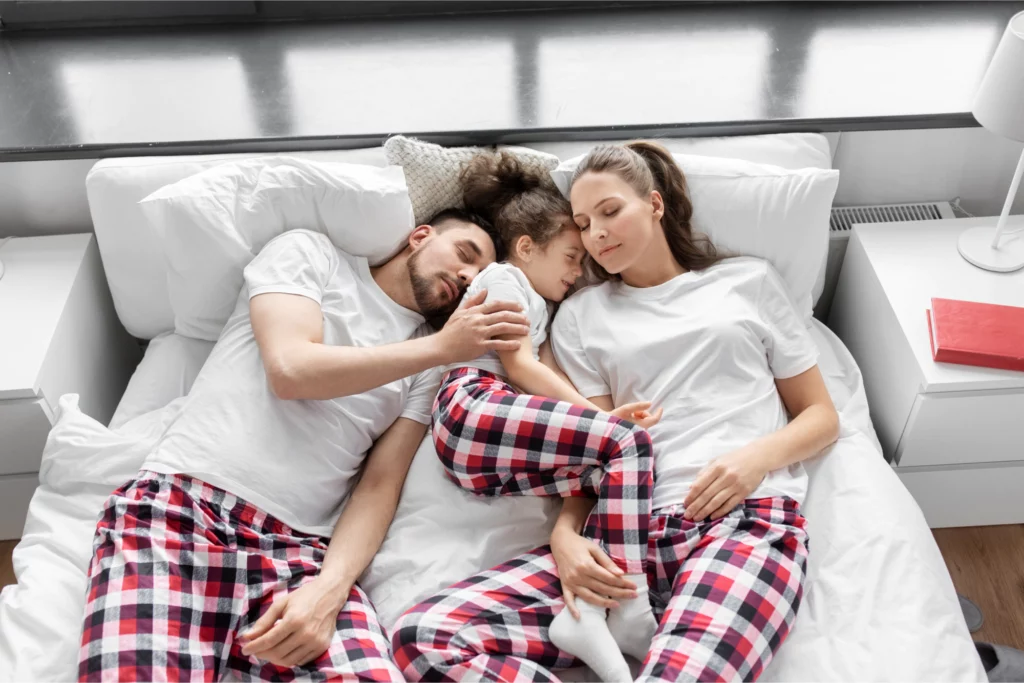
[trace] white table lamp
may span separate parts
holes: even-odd
[[[1001,136],[1024,142],[1024,11],[1011,18],[985,74],[975,99],[972,111],[978,122],[987,129]],[[964,258],[977,267],[998,272],[1010,272],[1024,267],[1024,235],[1019,231],[1004,233],[1007,217],[1024,173],[1024,153],[1022,153],[1000,216],[995,227],[978,227],[966,231],[959,237],[958,250]]]

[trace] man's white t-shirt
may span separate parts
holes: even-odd
[[[374,441],[400,416],[428,425],[440,375],[436,368],[360,394],[328,400],[281,400],[271,391],[249,317],[249,298],[271,292],[301,295],[319,303],[323,314],[323,344],[369,347],[400,342],[427,332],[422,315],[398,305],[373,281],[367,260],[337,250],[324,234],[294,229],[270,241],[245,270],[243,287],[234,310],[188,396],[182,411],[145,462],[142,469],[193,476],[245,499],[298,531],[330,537],[357,470]]]
[[[550,313],[548,302],[535,290],[522,270],[508,263],[493,263],[484,268],[473,280],[466,291],[463,302],[483,290],[488,290],[485,302],[500,301],[514,302],[520,304],[523,313],[530,319],[530,336],[533,347],[533,357],[539,360],[539,349],[546,340]],[[483,355],[472,361],[455,364],[445,367],[444,372],[461,367],[475,367],[506,378],[508,374],[496,352],[489,351]]]
[[[552,346],[557,362],[584,397],[611,395],[615,406],[644,399],[665,410],[661,421],[650,429],[655,455],[654,509],[682,503],[700,471],[709,462],[787,425],[787,415],[774,380],[793,377],[815,366],[818,352],[780,277],[766,261],[749,258],[731,258],[705,270],[687,272],[653,288],[634,288],[617,281],[586,288],[563,303],[552,325]],[[787,496],[803,503],[808,479],[800,463],[770,473],[749,497]]]

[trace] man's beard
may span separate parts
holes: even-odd
[[[418,262],[422,252],[418,251],[411,254],[407,263],[414,298],[421,314],[436,327],[441,327],[458,306],[462,297],[458,297],[452,302],[441,302],[435,292],[434,281],[423,274]]]

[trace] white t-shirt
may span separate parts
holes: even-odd
[[[274,292],[302,295],[320,303],[323,314],[323,344],[368,347],[400,342],[428,332],[421,315],[394,302],[373,280],[366,260],[337,250],[324,234],[294,229],[270,241],[244,271],[244,284],[234,310],[188,396],[184,408],[144,464],[144,469],[171,474],[184,473],[236,494],[299,531],[330,537],[352,482],[371,444],[400,416],[429,425],[432,403],[440,382],[436,368],[357,395],[327,400],[281,400],[271,391],[250,322],[249,299],[259,294]]]
[[[484,268],[474,279],[466,291],[463,302],[484,289],[488,290],[485,302],[498,301],[511,301],[521,305],[523,314],[530,319],[530,336],[533,347],[533,357],[539,360],[539,348],[546,341],[550,311],[548,302],[534,290],[526,275],[516,266],[506,263],[493,263]],[[475,367],[506,378],[508,374],[496,352],[489,351],[483,355],[472,361],[450,365],[444,368],[444,372],[461,367]]]
[[[559,364],[584,397],[611,395],[615,406],[644,399],[665,410],[661,421],[650,430],[655,453],[654,509],[682,503],[701,469],[709,462],[787,425],[787,416],[774,379],[794,377],[816,365],[818,351],[776,271],[764,260],[733,257],[705,270],[688,272],[652,288],[636,288],[614,281],[585,289],[563,303],[552,325],[552,348]],[[802,503],[808,482],[803,467],[797,464],[770,473],[749,497],[788,496]]]

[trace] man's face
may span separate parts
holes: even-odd
[[[495,260],[495,251],[493,243],[485,231],[474,224],[450,219],[438,229],[433,229],[421,239],[414,237],[413,251],[408,260],[409,273],[416,302],[421,314],[430,319],[448,316],[457,308],[466,289],[477,274]]]

